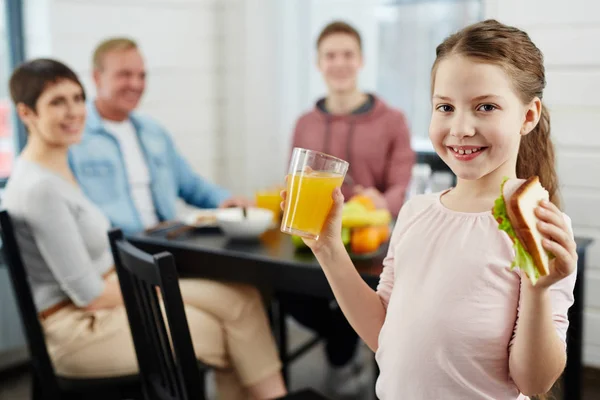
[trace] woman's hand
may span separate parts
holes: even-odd
[[[105,283],[104,289],[100,296],[96,298],[85,307],[84,308],[85,310],[92,311],[102,309],[110,309],[114,308],[123,304],[123,300],[118,279],[117,279],[110,276],[104,279]]]

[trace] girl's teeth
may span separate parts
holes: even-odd
[[[481,148],[466,149],[466,150],[453,147],[454,152],[461,155],[469,155],[473,153],[477,152],[481,150]]]

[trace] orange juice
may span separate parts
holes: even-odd
[[[301,236],[317,239],[322,229],[324,223],[333,203],[332,196],[332,192],[336,187],[340,187],[344,179],[343,175],[329,172],[319,172],[315,171],[308,173],[290,174],[287,178],[287,200],[282,225],[282,231]]]
[[[281,212],[280,204],[282,200],[279,190],[274,189],[272,190],[264,190],[256,192],[255,197],[256,205],[258,208],[262,208],[270,210],[274,213],[274,221],[278,222],[280,220]]]

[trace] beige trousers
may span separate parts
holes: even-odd
[[[230,400],[247,399],[248,395],[246,388],[278,372],[281,365],[259,292],[253,287],[247,285],[226,283],[200,279],[181,279],[180,286],[196,357],[215,368],[216,383],[220,399]],[[69,305],[42,321],[50,354],[58,374],[73,377],[98,377],[130,374],[138,371],[137,361],[125,310],[123,306],[110,309],[87,311]]]

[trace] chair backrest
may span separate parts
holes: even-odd
[[[125,306],[128,317],[139,366],[143,388],[148,398],[164,400],[184,399],[205,399],[204,382],[201,377],[186,317],[173,256],[166,252],[155,255],[150,255],[135,247],[125,240],[121,229],[114,229],[109,232],[109,237]],[[167,322],[163,319],[157,288],[160,290]]]
[[[32,368],[38,379],[43,392],[48,394],[50,398],[58,398],[60,392],[55,372],[46,345],[43,329],[38,318],[38,311],[35,306],[27,274],[16,238],[13,224],[7,210],[0,210],[0,222],[2,241],[2,246],[19,311],[30,354]]]

